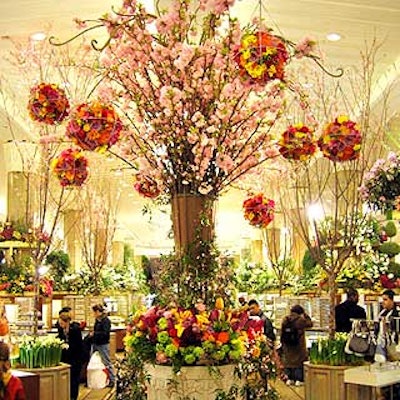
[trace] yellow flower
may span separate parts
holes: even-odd
[[[341,115],[337,117],[337,121],[339,124],[343,124],[343,123],[348,121],[349,120],[348,116],[344,115]]]

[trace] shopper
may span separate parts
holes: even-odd
[[[100,353],[102,360],[108,371],[109,375],[109,387],[113,387],[115,384],[115,376],[113,366],[110,357],[110,342],[111,322],[106,313],[103,305],[97,304],[92,307],[93,312],[95,317],[95,321],[94,328],[89,334],[92,339],[92,353],[96,351]]]
[[[10,355],[10,349],[8,345],[4,342],[0,342],[0,400],[26,400],[26,396],[24,388],[21,380],[17,377],[13,375],[10,369],[11,368]]]
[[[285,382],[289,385],[294,384],[297,386],[303,385],[304,379],[303,362],[308,359],[308,354],[306,344],[305,329],[313,327],[312,319],[305,313],[303,306],[295,305],[290,309],[290,314],[283,319],[281,328],[282,360],[288,380]]]
[[[393,340],[396,345],[399,341],[398,334],[398,329],[396,326],[396,321],[394,318],[399,318],[399,312],[396,306],[394,299],[395,294],[393,290],[387,289],[381,294],[382,304],[382,309],[379,315],[379,329],[377,341],[377,346],[375,356],[375,362],[386,362],[388,356],[387,347],[390,343]],[[395,399],[400,399],[400,384],[394,384],[391,389],[393,391],[392,398]],[[389,387],[380,388],[380,394],[383,399],[391,398]]]
[[[80,376],[82,367],[83,345],[82,335],[79,323],[71,321],[70,311],[64,310],[59,313],[58,328],[58,337],[63,340],[68,344],[68,348],[62,350],[62,354],[61,361],[70,365],[70,400],[77,400],[79,393]]]
[[[340,304],[335,307],[335,314],[336,332],[350,332],[352,328],[352,319],[366,319],[366,313],[365,309],[357,304],[359,300],[359,295],[356,289],[350,288],[346,292],[347,298],[344,302]]]
[[[255,299],[251,299],[248,303],[248,308],[250,315],[250,316],[257,317],[264,321],[264,334],[270,339],[272,343],[272,348],[277,337],[276,336],[274,330],[274,328],[271,321],[267,316],[261,309],[259,304]]]

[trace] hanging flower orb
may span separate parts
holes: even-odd
[[[134,185],[135,190],[141,195],[147,198],[153,199],[157,198],[160,194],[160,190],[158,187],[156,182],[150,177],[145,175],[140,174],[136,174],[136,182]]]
[[[68,115],[70,106],[64,90],[55,84],[40,83],[40,84],[31,88],[28,106],[29,114],[32,120],[51,125],[60,124]]]
[[[305,161],[309,159],[315,152],[317,148],[316,143],[313,136],[313,132],[310,128],[300,123],[298,124],[289,126],[283,134],[279,142],[280,147],[279,150],[282,156],[287,159],[292,160],[301,161]]]
[[[289,55],[283,40],[267,32],[257,31],[257,32],[245,34],[242,38],[238,54],[236,59],[242,71],[242,75],[256,82],[267,82],[274,79],[284,80],[284,75],[285,65],[289,57]]]
[[[70,186],[75,186],[79,187],[84,183],[88,175],[88,162],[86,158],[83,154],[79,149],[74,149],[70,148],[65,150],[56,158],[52,162],[52,169],[58,178],[60,182],[61,186],[65,187]]]
[[[260,228],[264,228],[268,226],[274,219],[274,215],[275,201],[271,199],[265,198],[263,194],[258,194],[247,199],[243,202],[244,218],[253,226]]]
[[[106,150],[118,141],[122,125],[121,121],[114,109],[111,105],[106,105],[98,101],[80,104],[72,111],[70,121],[67,127],[66,134],[73,140],[75,144],[82,148],[83,150],[98,151]]]
[[[362,136],[356,123],[352,121],[346,116],[340,116],[335,119],[335,121],[327,125],[318,141],[318,145],[323,153],[323,155],[332,161],[344,162],[345,161],[354,160],[358,158],[361,150]]]

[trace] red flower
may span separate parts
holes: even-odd
[[[348,119],[348,116],[338,116],[334,122],[328,124],[325,128],[323,133],[318,141],[318,145],[323,153],[323,155],[332,161],[342,162],[357,159],[360,153],[362,139],[361,134],[356,123]]]
[[[69,103],[64,90],[55,84],[40,83],[40,84],[31,88],[28,106],[29,114],[32,120],[52,125],[61,123],[69,113]]]
[[[299,160],[303,161],[309,159],[315,152],[317,148],[316,143],[313,136],[313,131],[307,127],[302,124],[290,125],[285,132],[283,132],[281,139],[279,142],[280,147],[279,150],[283,157],[289,159],[298,161]]]
[[[250,225],[260,228],[266,228],[274,218],[274,210],[275,204],[274,200],[265,198],[263,194],[257,194],[243,202],[244,214],[245,219],[249,221]]]
[[[134,187],[138,192],[139,194],[147,198],[149,198],[154,199],[158,197],[160,193],[160,190],[157,185],[156,181],[154,181],[151,177],[144,175],[140,174],[136,174],[136,184],[135,182]]]
[[[392,279],[389,278],[386,274],[382,274],[380,277],[380,281],[383,287],[387,289],[394,289],[396,286],[396,282]]]
[[[52,165],[53,172],[56,174],[62,186],[81,186],[85,181],[88,175],[88,170],[87,168],[88,164],[87,160],[83,155],[81,151],[76,149],[67,149],[62,152],[57,158],[53,160]]]
[[[122,125],[121,121],[111,105],[106,105],[94,100],[94,102],[88,104],[84,103],[75,108],[71,113],[70,121],[67,127],[66,134],[79,146],[84,150],[96,150],[107,149],[113,145],[118,141]]]

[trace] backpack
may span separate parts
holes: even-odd
[[[297,346],[299,343],[299,333],[295,326],[295,321],[287,319],[282,326],[281,339],[281,343],[291,346]]]

